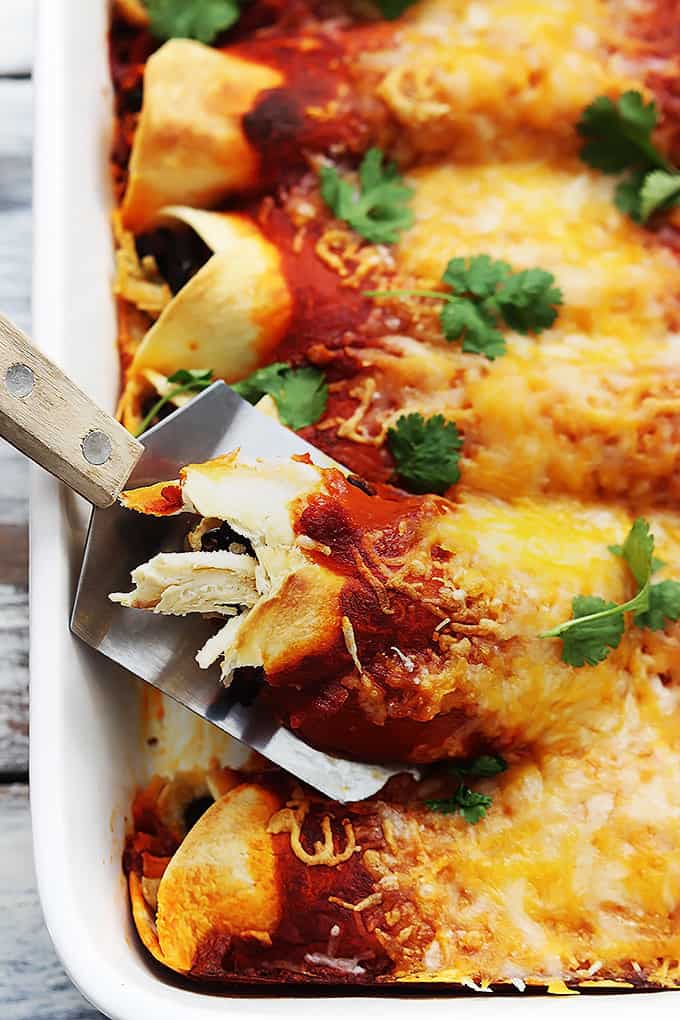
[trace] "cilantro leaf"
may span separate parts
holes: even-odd
[[[441,281],[452,289],[452,293],[413,289],[364,292],[367,297],[414,296],[433,298],[443,302],[440,317],[442,332],[448,341],[461,341],[463,352],[482,354],[491,360],[506,353],[506,345],[498,327],[502,323],[521,333],[540,332],[554,323],[562,297],[552,274],[540,268],[529,269],[514,273],[507,263],[484,254],[466,258],[450,259]]]
[[[362,192],[367,192],[378,188],[383,184],[401,180],[395,163],[383,163],[384,155],[379,148],[374,147],[367,151],[359,167],[358,174]]]
[[[473,790],[461,783],[455,796],[459,805],[460,813],[465,820],[471,824],[476,824],[486,816],[488,809],[492,803],[492,797]]]
[[[586,664],[593,666],[606,659],[610,651],[618,647],[624,632],[624,621],[623,614],[618,612],[618,606],[597,596],[574,596],[572,604],[574,622],[586,617],[595,617],[591,619],[585,619],[562,634],[562,660],[573,666],[580,667]],[[617,611],[614,615],[606,616],[597,615],[613,609]]]
[[[552,326],[557,316],[557,306],[562,303],[562,292],[553,286],[555,279],[551,273],[539,268],[533,268],[513,274],[503,281],[496,295],[496,300],[506,323],[514,330],[523,334],[530,332],[539,332]]]
[[[665,158],[652,142],[652,133],[657,124],[657,110],[653,101],[646,105],[640,92],[628,91],[615,104],[608,96],[600,96],[584,110],[577,127],[585,142],[580,154],[582,160],[591,166],[609,174],[628,173],[617,185],[614,202],[619,210],[631,216],[634,221],[644,223],[655,210],[669,207],[680,200],[680,174]]]
[[[653,573],[660,569],[665,565],[664,561],[652,555],[651,568],[652,573]],[[607,547],[610,552],[619,557],[623,557],[623,546],[619,544],[612,544]]]
[[[649,523],[643,518],[639,516],[634,522],[622,546],[620,555],[627,563],[638,585],[642,587],[648,582],[652,572],[653,564],[654,539],[650,532]]]
[[[680,583],[672,580],[665,580],[656,584],[651,585],[649,593],[649,608],[645,611],[635,614],[634,621],[636,626],[653,630],[660,630],[664,629],[666,621],[677,621],[680,617]]]
[[[564,661],[576,666],[595,665],[607,657],[609,650],[618,646],[624,631],[624,614],[629,611],[634,612],[633,622],[635,626],[652,630],[662,630],[666,622],[680,620],[680,582],[667,580],[651,585],[651,574],[665,564],[654,556],[654,539],[646,519],[639,517],[634,522],[623,544],[608,545],[609,551],[625,560],[638,586],[637,594],[620,606],[595,596],[576,596],[573,600],[573,618],[545,633],[541,637],[561,637],[563,644],[562,656]]]
[[[389,20],[393,20],[397,18],[416,2],[416,0],[377,0],[378,7],[383,17]]]
[[[250,403],[255,403],[266,394],[271,395],[276,404],[281,422],[293,429],[299,429],[317,422],[322,416],[326,408],[328,397],[328,390],[324,373],[318,368],[311,366],[295,368],[284,362],[277,362],[255,371],[248,377],[231,387]]]
[[[229,28],[237,22],[240,16],[239,0],[144,0],[150,16],[150,25],[152,34],[160,39],[166,40],[172,38],[191,38],[206,44],[211,43],[219,33]]]
[[[243,380],[232,384],[232,388],[242,397],[253,405],[263,396],[270,393],[281,385],[282,377],[285,372],[290,370],[290,365],[286,362],[275,362],[256,370]]]
[[[197,393],[209,387],[213,381],[213,370],[193,369],[179,369],[167,378],[168,383],[174,384],[170,389],[156,401],[137,427],[133,433],[137,438],[144,433],[156,419],[162,409],[176,397],[182,395],[190,393]]]
[[[639,214],[642,221],[646,220],[654,211],[674,205],[680,198],[680,173],[672,173],[662,170],[656,170],[651,172],[645,177],[639,193]]]
[[[472,256],[469,260],[460,257],[450,260],[442,277],[442,282],[448,285],[456,292],[468,292],[476,297],[485,298],[494,294],[498,285],[513,273],[509,264],[501,260],[494,260],[486,254]]]
[[[426,806],[432,811],[442,814],[458,814],[459,806],[455,794],[449,798],[439,799],[429,799],[425,800]]]
[[[641,190],[647,175],[647,171],[632,171],[619,181],[615,190],[614,203],[621,212],[628,215],[637,223],[641,223],[643,219],[641,213]]]
[[[372,148],[366,154],[359,168],[359,191],[355,190],[347,180],[341,177],[335,167],[325,165],[320,172],[321,195],[336,217],[344,221],[369,242],[377,244],[391,244],[397,242],[402,232],[410,227],[414,220],[413,213],[407,204],[413,193],[412,189],[406,186],[393,163],[384,163],[384,154],[379,148]]]
[[[194,383],[207,382],[212,381],[212,370],[194,370],[180,369],[168,377],[168,382],[183,385]]]
[[[503,757],[499,755],[481,755],[468,762],[455,762],[450,765],[450,771],[460,775],[466,775],[480,777],[490,777],[501,773],[507,770],[507,763]]]
[[[436,812],[446,814],[460,814],[469,824],[476,824],[485,817],[493,797],[473,790],[461,781],[453,794],[450,798],[426,801],[427,807]],[[450,763],[449,770],[452,774],[460,776],[487,777],[498,775],[507,769],[507,762],[499,755],[481,755],[469,761],[462,761]]]
[[[657,123],[657,111],[654,101],[646,105],[641,94],[635,90],[624,93],[615,103],[607,95],[596,98],[583,112],[576,129],[586,141],[580,154],[582,160],[592,167],[609,174],[614,174],[636,167],[667,167],[666,162],[651,141],[651,134]]]
[[[462,351],[469,353],[484,354],[490,361],[506,353],[506,346],[502,335],[495,327],[494,315],[482,305],[477,305],[470,300],[458,299],[446,300],[440,315],[440,322],[445,338],[450,341],[462,340]]]
[[[293,429],[299,429],[316,423],[324,415],[328,399],[328,388],[323,371],[313,366],[304,366],[284,374],[281,387],[271,394],[277,405],[281,421]]]
[[[473,790],[461,782],[452,797],[439,800],[429,800],[425,802],[429,809],[435,812],[443,814],[459,814],[470,824],[476,824],[486,816],[488,810],[492,803],[492,797]]]
[[[606,601],[597,596],[576,596],[572,602],[573,617],[541,636],[546,637],[562,637],[562,654],[563,661],[575,666],[596,665],[607,657],[610,650],[616,648],[620,642],[625,627],[624,614],[633,610],[638,616],[647,612],[650,606],[651,577],[655,567],[654,540],[646,520],[640,517],[635,520],[622,546],[609,546],[610,551],[624,559],[637,583],[638,591],[631,599],[621,604]]]
[[[454,422],[446,421],[443,415],[438,414],[426,419],[419,413],[411,413],[400,417],[387,433],[387,445],[395,461],[397,476],[411,492],[422,493],[433,492],[442,494],[460,479],[459,459],[463,441]]]

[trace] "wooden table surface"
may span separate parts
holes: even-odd
[[[28,635],[27,572],[28,550],[28,472],[26,463],[0,439],[0,689],[0,1020],[94,1020],[102,1014],[91,1008],[73,986],[56,958],[42,918],[34,881],[28,797]],[[0,0],[0,309],[30,332],[31,240],[31,188],[32,100],[31,67],[33,0]]]

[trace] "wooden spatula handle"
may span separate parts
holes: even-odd
[[[94,403],[58,368],[32,345],[26,334],[0,314],[0,435],[38,464],[97,506],[106,507],[114,502],[143,451],[143,446],[117,422]]]

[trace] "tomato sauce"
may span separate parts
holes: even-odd
[[[282,167],[307,166],[307,153],[360,154],[386,129],[389,118],[387,111],[354,77],[353,70],[357,55],[389,45],[393,30],[387,23],[352,28],[348,31],[292,31],[279,35],[267,34],[230,48],[230,52],[274,68],[283,74],[285,85],[263,92],[242,120],[246,137],[260,154],[262,166],[269,169],[270,181],[280,179]]]
[[[424,521],[442,513],[443,502],[435,498],[417,498],[385,485],[367,486],[359,480],[354,484],[337,471],[326,477],[327,492],[313,494],[300,505],[294,529],[329,549],[331,554],[309,552],[324,569],[329,569],[344,579],[338,613],[352,628],[352,640],[338,618],[330,635],[332,646],[266,674],[269,685],[266,697],[276,714],[314,745],[334,750],[333,733],[342,734],[342,750],[370,760],[396,759],[398,751],[408,758],[414,747],[431,739],[433,723],[425,723],[429,707],[424,693],[420,712],[409,674],[426,660],[436,669],[439,652],[431,637],[440,617],[424,595],[435,595],[442,581],[436,563],[430,577],[417,579],[419,587],[412,592],[389,586],[389,571],[395,573],[418,541]],[[344,679],[357,673],[356,658],[361,664],[363,698],[374,698],[385,706],[382,720],[379,712],[367,712],[353,684],[346,684]],[[451,729],[451,715],[441,723],[442,740]],[[414,720],[400,718],[410,714]],[[388,565],[388,577],[382,571]]]
[[[272,836],[276,860],[277,884],[282,901],[281,919],[268,947],[257,940],[233,937],[221,930],[210,931],[199,947],[189,977],[205,980],[276,980],[356,983],[371,982],[391,972],[394,965],[374,932],[385,924],[385,913],[403,904],[403,897],[397,890],[383,893],[381,900],[358,912],[349,909],[376,893],[375,880],[363,864],[363,851],[384,849],[385,841],[375,803],[367,802],[342,808],[310,792],[307,813],[301,825],[300,840],[307,853],[314,854],[316,841],[323,841],[322,819],[329,816],[335,851],[341,854],[348,842],[343,823],[349,819],[356,844],[362,851],[335,865],[310,866],[297,858],[292,850],[289,833]],[[164,783],[157,778],[137,794],[133,807],[135,833],[129,838],[125,858],[126,873],[132,870],[148,878],[160,878],[179,843],[168,831],[158,814],[157,797]],[[242,778],[271,789],[284,805],[291,798],[294,781],[283,773],[270,771]],[[407,800],[412,794],[412,781],[394,785],[395,794]]]
[[[342,286],[342,278],[320,259],[315,248],[325,225],[316,221],[301,236],[284,209],[272,208],[259,221],[259,225],[265,235],[279,251],[282,271],[293,298],[292,318],[286,336],[275,353],[278,361],[303,358],[309,348],[321,344],[329,350],[337,350],[358,336],[358,330],[371,313],[372,303],[356,289]]]

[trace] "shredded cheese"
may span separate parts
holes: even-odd
[[[314,842],[314,853],[309,853],[303,846],[301,840],[302,827],[309,809],[309,803],[305,802],[295,809],[287,807],[274,814],[269,822],[267,830],[270,834],[290,833],[290,848],[299,861],[309,866],[323,865],[334,867],[350,859],[353,854],[361,851],[361,847],[357,846],[352,823],[346,819],[341,822],[346,839],[345,848],[341,851],[335,851],[331,819],[329,815],[324,815],[321,821],[323,840]]]

